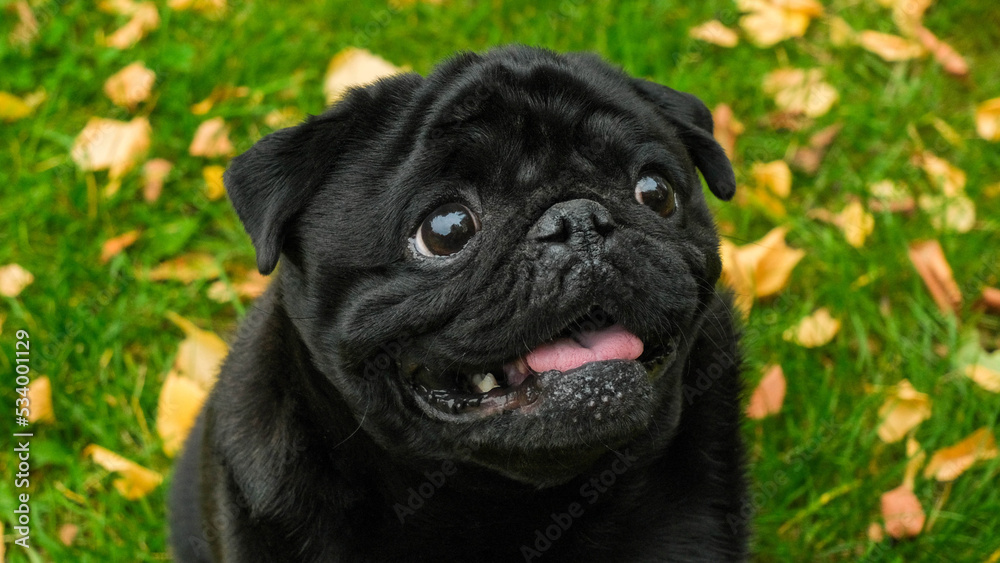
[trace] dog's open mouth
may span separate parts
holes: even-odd
[[[544,379],[559,374],[570,374],[579,369],[599,362],[626,361],[641,363],[644,368],[652,374],[671,352],[671,347],[646,347],[640,338],[599,309],[593,309],[587,314],[573,322],[553,338],[534,348],[526,355],[504,362],[472,369],[433,370],[413,362],[401,367],[404,376],[418,397],[438,411],[451,415],[470,414],[486,415],[512,411],[534,403],[541,395]]]

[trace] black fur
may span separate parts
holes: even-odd
[[[623,74],[591,55],[560,55],[534,48],[510,47],[452,58],[426,78],[407,73],[355,91],[322,115],[266,137],[233,161],[225,176],[228,193],[256,248],[260,271],[271,272],[281,257],[277,278],[246,319],[178,464],[171,496],[172,545],[178,561],[737,561],[746,559],[748,510],[739,425],[739,352],[728,300],[713,289],[720,272],[717,237],[695,170],[700,170],[714,195],[728,200],[736,189],[731,166],[711,135],[711,114],[696,97]],[[447,415],[426,407],[403,379],[399,365],[414,360],[434,373],[507,362],[548,340],[595,305],[642,340],[648,353],[666,358],[649,374],[636,362],[613,360],[540,376],[538,401],[515,410],[483,417]],[[441,204],[458,201],[477,213],[483,226],[463,250],[447,258],[427,258],[414,251],[410,240],[425,216]],[[636,179],[652,170],[676,187],[677,211],[666,219],[635,200]]]

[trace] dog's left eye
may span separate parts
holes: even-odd
[[[643,177],[636,183],[635,190],[635,197],[638,202],[649,207],[663,217],[668,217],[676,210],[676,201],[673,187],[664,179],[658,175],[648,175]]]
[[[451,203],[440,206],[426,217],[417,231],[415,243],[418,251],[427,256],[445,256],[453,254],[461,250],[478,231],[480,227],[479,220],[475,213],[460,203]]]

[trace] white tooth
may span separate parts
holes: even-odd
[[[481,393],[485,393],[499,386],[493,374],[489,373],[485,374],[477,374],[472,377],[472,383]]]

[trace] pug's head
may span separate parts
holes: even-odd
[[[282,256],[278,298],[295,325],[319,374],[342,396],[365,432],[399,460],[460,459],[535,486],[554,485],[578,475],[606,452],[656,428],[656,440],[668,441],[681,417],[681,370],[721,269],[717,237],[696,169],[716,197],[729,200],[736,189],[731,165],[712,135],[711,114],[696,97],[626,75],[589,54],[562,55],[523,46],[452,58],[427,77],[407,73],[352,91],[324,114],[267,136],[233,161],[224,178],[230,198],[254,244],[261,273],[270,273]]]

